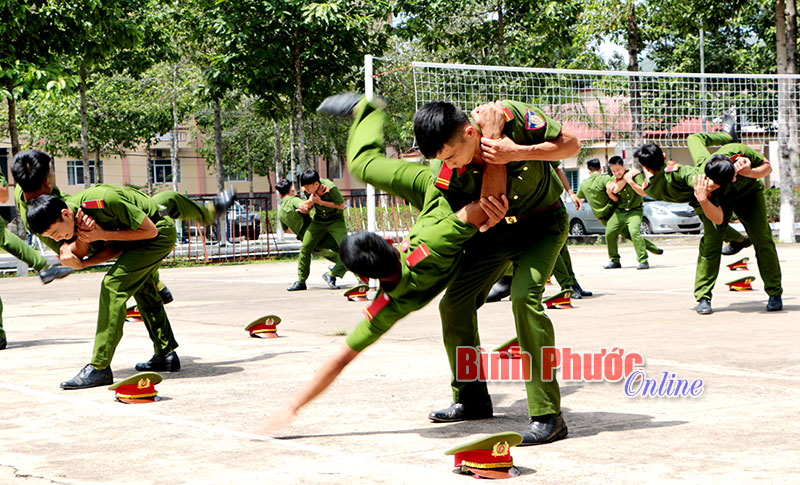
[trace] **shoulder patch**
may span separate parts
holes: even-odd
[[[514,119],[514,115],[511,110],[507,107],[504,107],[503,109],[505,117],[506,122],[510,121]]]
[[[529,109],[526,109],[525,120],[525,129],[530,130],[538,130],[546,127],[546,122],[541,116],[534,112]]]
[[[105,204],[103,200],[102,199],[98,199],[96,200],[89,200],[85,201],[81,204],[81,208],[86,209],[103,209],[105,208]]]
[[[674,172],[680,169],[680,164],[676,162],[672,161],[669,161],[665,170],[665,172]]]
[[[365,316],[369,322],[373,318],[389,303],[390,299],[389,295],[384,292],[381,292],[370,306],[363,310]]]
[[[439,174],[436,179],[435,186],[441,189],[448,189],[451,179],[453,170],[447,167],[447,165],[443,162],[441,170]]]
[[[731,156],[730,157],[731,161],[736,162],[739,158],[743,156],[743,155],[744,154],[738,153]]]
[[[413,268],[417,264],[431,254],[428,247],[422,242],[415,250],[410,253],[406,259],[406,262],[409,268]]]

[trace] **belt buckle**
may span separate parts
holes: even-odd
[[[505,217],[505,222],[508,224],[513,224],[517,222],[518,220],[516,216],[509,216]]]

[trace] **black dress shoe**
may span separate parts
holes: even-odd
[[[742,241],[732,241],[722,248],[722,254],[727,256],[736,254],[745,248],[751,246],[751,240],[748,238],[746,238]]]
[[[576,294],[580,296],[577,298],[584,297],[589,297],[593,295],[593,292],[584,290],[580,285],[580,284],[576,282],[575,284],[568,287],[573,292],[572,296],[574,299]]]
[[[347,92],[328,97],[318,106],[317,111],[319,113],[324,113],[335,116],[346,117],[352,116],[353,111],[358,102],[363,98],[363,94],[351,92]]]
[[[649,269],[649,263],[646,261],[641,263],[637,266],[637,270],[642,270]]]
[[[110,367],[103,369],[98,369],[88,363],[77,375],[70,380],[61,383],[60,387],[65,390],[83,389],[113,384],[113,374]]]
[[[165,286],[158,292],[163,304],[167,304],[173,302],[174,298],[170,290]]]
[[[490,291],[486,299],[486,302],[494,302],[499,301],[507,297],[511,294],[511,284],[513,277],[509,276],[502,276],[493,286]]]
[[[711,309],[710,299],[706,298],[701,298],[698,302],[696,309],[696,313],[703,315],[712,314],[713,312],[712,307]]]
[[[728,114],[723,115],[723,123],[722,121],[721,131],[726,133],[730,135],[733,143],[739,143],[740,141],[737,131],[736,122],[735,118]]]
[[[768,311],[779,311],[783,309],[782,301],[782,297],[779,295],[770,295],[766,309]]]
[[[656,255],[662,255],[664,252],[664,250],[660,248],[658,248],[655,252]]]
[[[291,287],[287,288],[287,291],[294,291],[305,290],[307,289],[306,282],[296,281]]]
[[[456,422],[468,420],[488,419],[493,417],[493,410],[490,397],[487,400],[479,404],[472,403],[468,404],[454,402],[448,408],[430,413],[428,417],[433,422]]]
[[[236,190],[231,187],[220,192],[213,198],[214,213],[216,218],[218,219],[224,215],[233,204],[236,197]]]
[[[49,267],[39,272],[39,275],[43,284],[47,284],[51,282],[55,279],[63,278],[74,272],[74,269],[69,267],[63,266],[57,264]]]
[[[4,337],[0,337],[0,350],[6,349],[7,347],[7,339]]]
[[[338,287],[336,284],[336,277],[333,276],[329,273],[323,273],[322,277],[331,289],[338,289]]]
[[[568,429],[560,411],[558,414],[554,414],[535,417],[531,417],[529,427],[525,432],[520,433],[523,437],[523,441],[519,446],[529,446],[550,443],[565,438],[568,433]]]
[[[160,355],[155,355],[148,361],[144,363],[139,363],[135,365],[135,369],[139,371],[156,371],[154,372],[162,371],[175,372],[181,369],[180,361],[175,351],[173,351]]]
[[[608,263],[610,264],[605,265],[604,268],[605,269],[620,269],[621,267],[621,263],[612,261]]]

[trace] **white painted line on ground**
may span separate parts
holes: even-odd
[[[93,408],[101,411],[107,415],[116,415],[141,418],[173,425],[182,426],[200,431],[237,438],[245,440],[258,441],[274,444],[282,448],[330,457],[339,460],[344,460],[354,467],[362,466],[366,463],[377,461],[367,456],[357,455],[337,451],[317,446],[304,444],[251,433],[234,430],[219,426],[207,424],[175,416],[166,416],[148,412],[138,408],[110,403],[101,403],[60,394],[0,382],[0,388],[30,396],[63,402],[77,405],[82,410]],[[430,469],[416,465],[403,465],[387,462],[379,462],[381,466],[392,466],[400,468],[406,471],[413,470],[430,473]],[[229,476],[225,481],[230,482]]]

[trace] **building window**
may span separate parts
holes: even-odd
[[[573,192],[577,193],[580,184],[579,175],[579,170],[575,169],[565,169],[563,170],[571,188],[572,188]]]
[[[172,183],[173,177],[172,163],[170,159],[152,159],[153,181],[156,184],[163,184]],[[177,182],[181,183],[180,164],[180,160],[178,160],[178,167]]]
[[[245,170],[236,171],[230,170],[226,170],[226,181],[233,182],[243,182],[248,181],[248,176]]]
[[[68,185],[84,185],[85,183],[83,162],[79,160],[67,160],[67,167]],[[89,177],[89,183],[94,184],[97,182],[95,170],[95,161],[91,160],[89,163],[90,176]],[[100,165],[102,171],[102,161]]]

